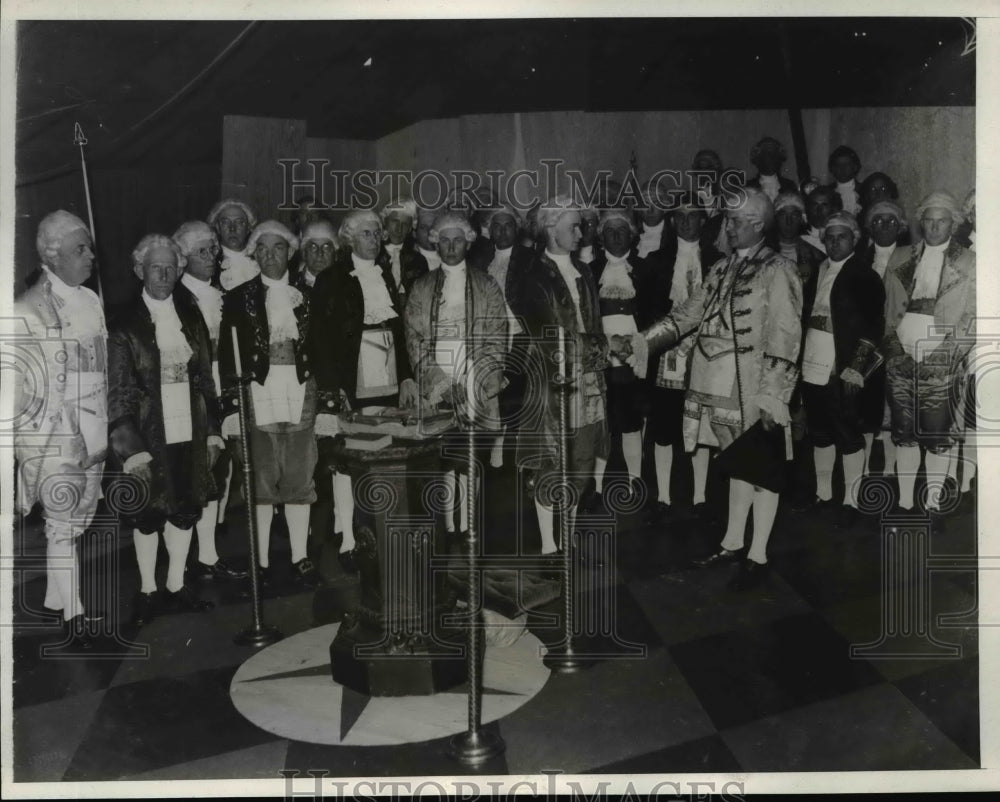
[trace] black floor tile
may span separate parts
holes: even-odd
[[[470,767],[459,762],[448,754],[450,737],[427,742],[383,747],[329,746],[293,741],[289,743],[284,769],[297,772],[304,778],[309,771],[326,771],[332,777],[446,776],[453,775],[467,776],[504,774],[508,773],[507,763],[503,754],[489,760],[477,767]],[[483,726],[483,730],[498,735],[497,722],[492,722]]]
[[[660,774],[697,771],[707,773],[724,773],[739,772],[742,768],[721,737],[716,734],[639,755],[589,770],[584,773],[605,774]]]
[[[108,656],[101,657],[87,656],[42,656],[43,647],[55,645],[64,639],[60,629],[54,628],[50,631],[34,631],[25,634],[15,633],[13,640],[13,661],[16,668],[12,691],[14,708],[38,704],[107,688],[110,684],[121,663],[120,650],[117,646]],[[110,649],[112,644],[103,644]]]
[[[980,763],[979,710],[979,667],[978,656],[968,659],[951,661],[937,668],[897,681],[895,686],[945,734],[978,764]]]
[[[615,583],[602,584],[599,578],[582,578],[578,581],[583,586],[575,598],[574,617],[576,621],[574,644],[578,651],[589,654],[595,660],[612,659],[630,655],[638,655],[661,646],[663,641],[641,607],[636,601],[625,584]],[[528,618],[529,629],[546,645],[561,643],[564,639],[564,604],[561,596],[532,611]]]
[[[109,688],[63,779],[72,781],[109,780],[269,742],[278,738],[252,724],[237,711],[230,700],[229,688],[235,667],[204,671],[168,679],[149,680]]]
[[[849,659],[847,642],[816,612],[779,619],[759,626],[720,634],[670,647],[670,653],[715,724],[720,729],[741,724],[785,710],[882,682],[881,676],[869,665]]]

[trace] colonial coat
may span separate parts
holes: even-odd
[[[700,289],[645,333],[652,354],[658,352],[693,331],[691,377],[685,404],[685,445],[689,451],[696,447],[703,418],[706,414],[723,449],[758,420],[762,408],[772,413],[790,401],[798,376],[797,363],[801,341],[802,286],[796,266],[760,241],[742,260],[736,252],[714,265]],[[735,357],[734,376],[719,370]],[[712,394],[696,388],[713,385]]]
[[[109,462],[120,471],[130,457],[147,451],[152,457],[152,481],[148,501],[142,509],[122,516],[144,531],[154,530],[183,508],[193,516],[189,525],[193,524],[215,486],[208,462],[208,437],[220,433],[216,414],[217,400],[211,365],[211,347],[208,331],[192,294],[179,281],[173,290],[172,297],[183,333],[192,351],[187,367],[191,407],[192,437],[190,444],[190,462],[183,471],[167,470],[167,449],[161,393],[160,353],[156,343],[155,327],[147,307],[140,299],[129,313],[118,318],[109,335]]]
[[[401,279],[396,289],[401,297],[408,294],[414,282],[430,271],[425,257],[416,249],[415,238],[409,234],[404,240],[399,254],[401,273]],[[376,263],[382,268],[391,270],[391,257],[384,245],[376,259]]]
[[[886,358],[886,374],[893,441],[898,445],[922,444],[935,451],[949,447],[954,440],[956,428],[956,399],[962,397],[968,357],[976,332],[975,253],[966,249],[953,237],[945,253],[935,298],[913,301],[917,269],[926,245],[921,241],[909,248],[899,247],[891,256],[885,274],[885,332],[881,351]],[[943,340],[916,366],[905,352],[896,330],[908,310],[932,316],[938,332],[944,332]]]
[[[219,340],[219,368],[222,387],[220,403],[222,418],[237,413],[238,386],[235,377],[235,363],[231,330],[236,329],[242,369],[252,373],[254,382],[264,385],[270,369],[270,335],[266,307],[266,288],[259,274],[225,294]],[[300,337],[292,342],[297,377],[300,383],[308,386],[300,424],[281,424],[287,429],[292,426],[299,428],[312,425],[315,413],[315,388],[312,363],[307,345],[310,322],[310,303],[304,294],[303,302],[293,308]]]
[[[318,411],[332,413],[340,412],[340,391],[344,392],[352,407],[357,407],[357,374],[364,322],[364,295],[359,279],[351,275],[353,264],[349,249],[345,249],[333,266],[318,276],[311,297],[311,318],[308,350],[314,363],[318,394]],[[397,292],[389,264],[381,264],[382,274],[396,316],[383,323],[393,333],[396,361],[397,379],[400,383],[413,376],[406,348],[403,325],[403,305]]]
[[[538,255],[521,283],[519,296],[512,305],[515,312],[523,317],[532,340],[531,349],[532,368],[525,404],[537,404],[537,411],[522,421],[518,447],[518,464],[534,461],[541,457],[553,461],[558,453],[558,395],[551,381],[561,369],[555,357],[557,346],[556,326],[564,330],[570,363],[581,367],[583,372],[594,373],[594,381],[589,388],[576,387],[572,396],[591,391],[597,395],[590,399],[577,399],[584,404],[606,403],[605,368],[609,366],[608,340],[603,332],[597,288],[590,270],[573,257],[573,265],[580,274],[577,284],[583,328],[580,327],[570,291],[557,265],[543,252]],[[597,448],[597,456],[606,457],[608,445],[604,443]]]
[[[499,429],[500,421],[497,395],[504,386],[503,375],[504,359],[507,343],[507,314],[502,291],[493,279],[483,271],[467,267],[465,286],[465,331],[474,370],[477,398],[476,415],[482,426]],[[418,388],[423,396],[429,395],[434,388],[451,379],[433,359],[437,333],[438,317],[446,275],[443,267],[418,279],[413,286],[405,309],[405,337],[407,351],[417,379]]]
[[[866,262],[863,254],[855,253],[845,262],[833,283],[830,293],[830,329],[833,335],[835,352],[835,381],[846,367],[863,373],[880,341],[884,326],[884,306],[885,292],[882,282]],[[867,380],[858,397],[858,410],[865,430],[875,431],[881,424],[883,415],[884,377],[880,371]],[[803,306],[804,330],[809,324],[818,284],[814,281],[806,285]]]
[[[99,499],[104,453],[90,454],[79,426],[80,387],[70,380],[69,371],[105,371],[107,366],[106,334],[86,343],[75,336],[69,321],[61,311],[64,304],[52,290],[52,283],[45,271],[39,271],[33,283],[15,302],[15,365],[11,379],[14,390],[14,408],[18,413],[14,433],[15,454],[19,466],[17,503],[20,511],[27,514],[36,502],[43,502],[46,517],[69,522],[86,522],[94,514]],[[107,405],[106,387],[84,403],[104,413]],[[74,504],[48,503],[49,497],[64,496],[68,492],[73,492]],[[101,309],[96,295],[86,287],[80,289],[94,298],[95,311]]]
[[[973,343],[976,319],[976,262],[975,253],[965,248],[953,237],[946,252],[938,289],[931,312],[938,327],[947,329],[948,333],[935,352],[933,364],[957,371],[963,370],[962,364]],[[895,330],[909,307],[914,287],[916,269],[925,248],[922,241],[908,248],[898,247],[890,258],[884,279],[885,287],[885,331],[882,343],[883,354],[888,361],[905,353]]]

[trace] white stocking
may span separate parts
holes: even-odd
[[[622,434],[622,441],[624,458],[630,479],[636,479],[640,477],[641,473],[642,449],[642,434],[640,431]]]
[[[288,527],[291,550],[291,560],[293,564],[298,562],[307,556],[307,544],[309,532],[309,526],[310,504],[285,504],[285,515]]]
[[[146,534],[134,529],[133,538],[141,581],[141,592],[146,594],[156,592],[155,570],[157,554],[159,543],[159,533],[155,532]]]
[[[504,426],[501,434],[496,437],[491,448],[490,461],[490,466],[496,469],[503,467],[503,455],[504,433],[506,430],[506,426]]]
[[[215,541],[215,532],[219,506],[219,501],[211,501],[206,504],[196,526],[199,556],[199,562],[208,565],[214,565],[218,560]]]
[[[168,555],[168,571],[166,583],[166,589],[172,593],[178,592],[184,585],[184,569],[191,543],[192,533],[191,529],[183,530],[168,522],[164,526],[164,541]]]
[[[888,432],[883,432],[882,440],[885,457],[885,466],[883,471],[883,475],[888,476],[896,472],[897,448]]]
[[[754,489],[752,485],[742,480],[736,479],[730,479],[728,524],[726,532],[720,547],[729,551],[736,551],[742,548],[744,544],[746,523],[749,512],[754,500]]]
[[[673,455],[673,446],[654,445],[654,460],[658,494],[658,501],[667,505],[671,504],[670,493],[670,483]]]
[[[66,621],[83,612],[83,606],[80,596],[80,574],[74,539],[72,535],[72,524],[46,520],[45,527],[47,539],[46,559],[47,575],[47,585],[44,606],[53,610],[61,610]]]
[[[949,473],[949,466],[950,456],[949,452],[937,453],[928,450],[925,454],[925,465],[926,479],[928,487],[927,508],[935,510],[940,509],[940,498],[945,480]]]
[[[260,567],[265,568],[269,567],[269,553],[270,531],[271,525],[274,515],[274,507],[270,504],[256,504],[256,516],[258,532],[258,560]]]
[[[334,473],[334,491],[335,509],[339,514],[340,530],[343,534],[343,540],[339,552],[343,553],[353,550],[355,546],[354,529],[353,525],[354,505],[352,482],[351,478],[348,474]]]
[[[966,437],[963,450],[961,492],[965,493],[971,491],[971,481],[976,476],[977,442],[976,435],[973,429],[968,429],[966,433]]]
[[[914,502],[914,491],[916,476],[920,466],[920,446],[897,446],[896,453],[896,464],[899,487],[899,503],[902,508],[907,510],[912,509]]]
[[[607,464],[607,460],[599,457],[595,458],[594,476],[595,482],[595,489],[598,494],[603,493],[603,487],[604,475]]]
[[[814,457],[817,492],[817,497],[824,502],[832,499],[832,478],[836,455],[835,445],[824,447],[814,447]]]
[[[698,447],[692,456],[694,479],[694,491],[693,504],[705,503],[708,471],[710,459],[710,450],[706,447]]]
[[[553,507],[544,505],[536,498],[535,503],[536,512],[541,538],[541,554],[550,554],[555,552],[557,548],[553,533]]]
[[[766,549],[772,529],[779,503],[779,495],[775,492],[760,488],[755,488],[753,502],[753,519],[754,523],[751,547],[748,553],[748,558],[757,563],[763,564],[767,563]]]

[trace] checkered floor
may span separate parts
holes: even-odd
[[[901,577],[898,591],[887,597],[880,591],[886,534],[870,522],[846,531],[811,513],[796,513],[782,505],[770,544],[771,570],[762,587],[741,594],[725,589],[732,567],[697,570],[689,561],[714,549],[722,530],[693,521],[658,527],[643,526],[640,514],[619,516],[615,537],[615,565],[608,581],[593,583],[594,608],[614,611],[587,644],[605,655],[579,674],[550,675],[541,690],[512,713],[486,726],[505,740],[506,753],[476,770],[482,774],[718,772],[967,769],[979,767],[978,669],[975,572],[967,564],[976,556],[975,517],[970,511],[950,515],[945,531],[921,542],[938,567],[923,577]],[[255,726],[237,711],[230,697],[231,678],[254,650],[234,645],[232,636],[249,622],[249,605],[235,586],[204,579],[198,590],[217,605],[210,613],[163,615],[139,632],[122,628],[123,638],[149,647],[119,645],[107,656],[82,659],[41,652],[61,636],[38,618],[44,592],[43,540],[36,523],[24,528],[15,606],[14,665],[14,777],[17,781],[278,778],[280,769],[327,770],[330,776],[446,775],[472,773],[446,756],[447,738],[393,746],[327,746],[281,738]],[[288,585],[265,600],[265,618],[289,635],[329,622],[312,594]],[[138,581],[130,538],[91,539],[86,559],[116,566],[121,603],[116,616],[125,621]],[[489,472],[489,522],[498,530],[516,525],[495,511],[515,495],[510,477]],[[908,621],[914,634],[903,638],[893,605],[907,608],[914,583],[929,594],[929,621]],[[554,643],[559,632],[545,623],[562,610],[558,600],[532,614],[529,628],[543,642]],[[246,541],[233,514],[229,532],[219,538],[220,554],[239,554]],[[272,566],[287,565],[287,539],[272,537]],[[322,567],[332,582],[341,581],[333,554],[326,554]],[[868,651],[852,657],[851,648],[867,644]]]

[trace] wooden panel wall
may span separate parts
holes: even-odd
[[[302,120],[225,115],[223,119],[223,147],[221,197],[235,197],[248,203],[255,211],[259,220],[278,219],[287,223],[290,218],[289,213],[280,211],[278,207],[283,203],[285,187],[284,172],[279,161],[283,159],[301,159],[306,153],[306,123]]]

